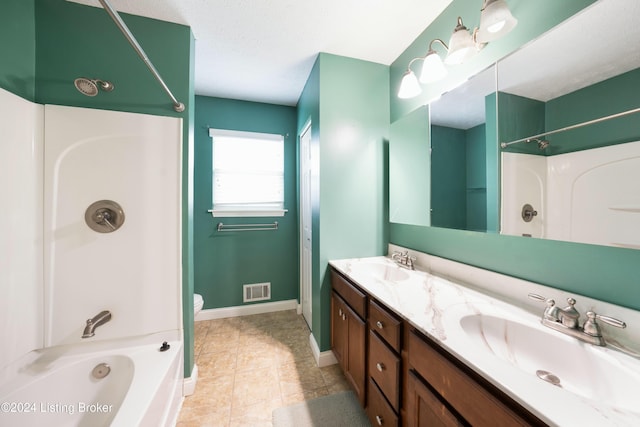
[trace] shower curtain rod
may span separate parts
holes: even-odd
[[[507,143],[503,142],[500,144],[501,148],[505,148],[511,145],[516,143],[523,142],[536,139],[564,131],[570,130],[578,128],[608,120],[640,112],[640,108],[636,108],[607,116],[587,121],[562,128],[547,132],[542,133],[532,136],[512,141]]]
[[[148,57],[131,32],[118,13],[110,4],[107,0],[98,0],[113,20],[130,44],[152,73],[173,102],[173,107],[176,112],[183,112],[185,109],[185,105],[177,100],[164,81]]]

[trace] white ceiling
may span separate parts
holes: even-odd
[[[285,105],[296,105],[318,53],[323,52],[390,65],[453,0],[108,0],[117,11],[191,26],[196,39],[195,66],[195,94]],[[78,3],[100,7],[98,0],[67,0]]]

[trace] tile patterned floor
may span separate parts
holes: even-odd
[[[238,427],[242,426],[253,427],[272,426],[272,409],[350,389],[338,365],[321,368],[316,366],[309,344],[309,330],[302,317],[292,310],[265,314],[195,322],[195,347],[194,352],[199,375],[195,393],[185,398],[177,426],[182,427]]]

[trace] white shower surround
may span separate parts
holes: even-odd
[[[501,229],[503,234],[521,235],[526,234],[550,239],[640,249],[640,230],[637,226],[640,213],[640,141],[545,157],[533,155],[502,152],[502,194]],[[539,213],[531,222],[524,222],[521,217],[523,203],[530,203]]]
[[[180,222],[181,120],[175,118],[81,108],[46,105],[45,110],[44,202],[45,312],[45,346],[80,342],[85,321],[103,310],[112,312],[112,320],[96,329],[96,334],[91,340],[120,338],[182,328],[181,299],[181,243]],[[111,233],[98,233],[87,226],[84,218],[87,207],[94,202],[107,199],[120,203],[125,213],[125,221],[121,228]]]
[[[3,338],[3,350],[0,354],[0,390],[16,390],[27,383],[8,385],[21,371],[21,361],[34,355],[55,355],[39,372],[39,377],[48,377],[55,372],[69,372],[63,362],[74,354],[89,352],[97,345],[112,349],[118,347],[119,354],[130,354],[121,344],[127,342],[133,352],[138,345],[149,345],[154,356],[161,354],[171,358],[170,369],[152,368],[149,375],[162,379],[154,391],[130,385],[125,403],[115,416],[125,426],[142,414],[151,421],[141,425],[173,425],[182,396],[181,211],[181,162],[182,120],[176,118],[68,107],[37,105],[0,88],[0,194],[5,208],[0,213],[0,334]],[[114,233],[102,234],[92,231],[84,222],[84,211],[91,202],[103,199],[113,199],[122,204],[126,215],[124,226]],[[81,338],[86,319],[104,309],[112,311],[112,320],[96,329],[96,335],[88,339]],[[62,383],[58,382],[30,397],[53,402]],[[171,357],[157,351],[163,340],[172,343]],[[159,399],[146,406],[139,404],[154,395]],[[142,383],[149,385],[151,378],[141,378]],[[74,381],[71,375],[59,381]]]
[[[4,207],[0,211],[0,335],[3,339],[3,349],[0,353],[0,369],[29,351],[43,346],[43,264],[42,245],[43,141],[44,107],[25,100],[0,88],[0,198]]]

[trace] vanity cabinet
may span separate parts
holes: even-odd
[[[406,426],[457,426],[461,425],[506,427],[517,426],[542,426],[546,425],[494,386],[467,367],[432,340],[413,329],[408,336],[408,371],[406,389],[407,401],[406,412]]]
[[[332,293],[331,300],[331,343],[332,349],[346,377],[366,411],[372,426],[434,427],[471,426],[511,426],[546,426],[544,423],[499,389],[456,358],[433,340],[422,333],[343,275],[331,268]]]
[[[350,383],[360,402],[364,408],[366,400],[366,313],[367,295],[360,290],[337,272],[331,271],[332,288],[331,305],[331,346],[335,356],[343,371],[346,378]]]

